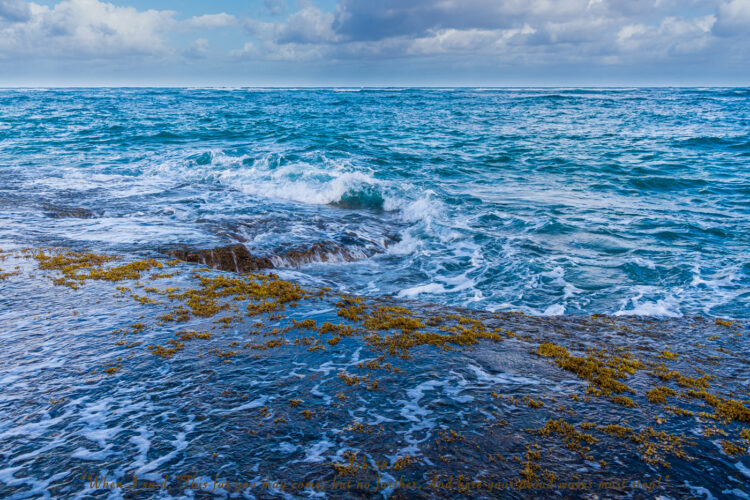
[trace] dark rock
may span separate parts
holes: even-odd
[[[252,255],[243,244],[239,244],[211,249],[196,249],[180,248],[167,250],[165,253],[173,257],[187,262],[200,263],[208,266],[212,268],[240,273],[246,273],[264,269],[273,268],[274,264],[268,257],[256,256]]]
[[[53,218],[93,218],[97,215],[93,211],[80,207],[63,206],[44,203],[42,206],[46,215]]]
[[[296,267],[310,263],[321,262],[350,262],[367,258],[376,253],[371,249],[357,246],[349,247],[333,242],[323,241],[325,242],[318,242],[306,247],[297,247],[280,252],[273,257],[276,267]]]
[[[253,255],[243,244],[237,244],[211,249],[177,248],[165,250],[166,254],[184,261],[203,264],[212,268],[233,272],[244,273],[256,271],[261,269],[297,267],[308,264],[323,262],[351,262],[368,258],[381,251],[377,248],[355,245],[348,246],[329,241],[324,241],[305,246],[299,246],[274,252],[266,256]]]

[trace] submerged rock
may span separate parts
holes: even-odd
[[[293,248],[282,250],[266,256],[253,255],[243,244],[237,244],[209,249],[179,248],[165,250],[166,254],[183,261],[203,264],[215,269],[240,273],[245,273],[265,269],[289,267],[297,267],[311,263],[326,262],[351,262],[368,258],[378,252],[374,249],[360,246],[351,247],[331,241],[322,241],[306,246],[297,246]]]
[[[42,205],[45,215],[54,218],[93,218],[97,215],[92,211],[86,208],[49,204],[46,203]]]
[[[277,267],[296,267],[310,263],[321,262],[351,262],[368,258],[377,253],[374,249],[358,246],[350,247],[334,242],[317,242],[309,246],[303,247],[296,247],[279,253],[271,259]]]
[[[269,257],[256,256],[250,253],[244,245],[240,244],[232,245],[210,249],[198,249],[182,248],[167,250],[166,254],[183,261],[187,262],[203,264],[215,269],[240,273],[245,273],[274,267],[273,263]]]

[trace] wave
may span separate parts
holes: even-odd
[[[572,88],[516,89],[401,89],[346,88],[335,89],[144,89],[64,90],[48,94],[7,92],[0,122],[9,144],[0,154],[6,188],[0,199],[9,220],[1,232],[7,239],[76,245],[97,241],[103,246],[157,248],[174,242],[204,249],[242,243],[257,257],[274,257],[273,268],[293,269],[335,288],[434,299],[446,304],[493,309],[519,309],[532,314],[659,313],[747,315],[746,294],[749,273],[741,258],[746,249],[747,162],[750,140],[741,121],[744,98],[706,98],[722,92],[740,94],[744,89],[702,90]],[[630,299],[645,285],[655,287],[634,303]],[[693,276],[689,266],[700,262],[700,273]],[[672,307],[668,295],[679,298],[680,307]],[[367,259],[370,243],[379,251]],[[317,246],[320,241],[344,246]],[[230,252],[227,262],[236,269]]]
[[[436,192],[430,189],[423,190],[409,183],[377,179],[367,168],[356,165],[352,160],[332,159],[317,152],[293,160],[281,153],[269,153],[259,157],[247,155],[233,156],[221,151],[204,151],[146,167],[146,173],[160,177],[182,177],[186,182],[215,183],[263,199],[289,201],[312,205],[329,205],[337,208],[397,212],[400,220],[406,223],[422,223],[430,228],[435,221],[441,218],[442,204]]]
[[[374,186],[370,185],[367,185],[349,189],[336,201],[330,203],[339,207],[353,209],[383,209],[385,201],[381,192]]]
[[[259,157],[249,155],[231,156],[222,151],[209,151],[191,154],[185,159],[175,159],[146,167],[147,172],[159,176],[181,176],[188,182],[217,183],[260,198],[292,201],[309,204],[332,205],[347,208],[363,208],[382,209],[387,203],[388,186],[366,171],[353,166],[350,161],[330,158],[316,152],[300,159],[290,159],[281,153],[269,153]]]
[[[679,146],[715,147],[727,147],[734,148],[747,146],[747,138],[746,134],[741,136],[728,137],[712,136],[698,136],[685,139],[676,139],[675,143]]]
[[[686,189],[704,187],[708,185],[708,181],[704,179],[678,178],[674,177],[652,176],[629,179],[628,184],[638,189],[645,190],[650,189],[664,191]]]

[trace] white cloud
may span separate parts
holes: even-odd
[[[710,15],[692,19],[670,17],[664,18],[658,26],[650,26],[641,24],[624,26],[618,33],[617,38],[618,45],[623,53],[634,55],[638,58],[661,59],[668,57],[679,56],[699,53],[711,44],[711,30],[716,20],[715,16]]]
[[[0,0],[0,22],[4,21],[11,22],[19,22],[28,20],[30,14],[30,10],[28,4],[21,0]]]
[[[177,31],[222,29],[238,24],[236,17],[228,13],[208,14],[177,21],[177,12],[166,10],[139,10],[133,7],[119,6],[99,0],[64,0],[50,7],[18,0],[0,0],[0,59],[27,58],[62,58],[92,60],[128,55],[152,56],[163,57],[178,53],[168,43],[169,34]],[[183,53],[189,57],[201,57],[207,52],[208,40],[199,37]]]
[[[209,47],[209,41],[204,38],[199,38],[192,42],[191,44],[185,52],[185,56],[192,59],[199,59],[204,58],[208,55]]]
[[[722,44],[715,35],[720,31],[727,36],[750,31],[750,0],[411,0],[407,2],[400,0],[340,0],[335,10],[329,13],[308,5],[281,22],[246,21],[245,25],[255,40],[247,47],[234,54],[259,59],[307,60],[315,58],[333,60],[358,58],[382,58],[441,55],[477,55],[496,61],[563,64],[571,62],[614,64],[624,61],[658,62],[666,58],[693,55],[705,56]]]
[[[4,26],[0,25],[0,53],[8,57],[23,56],[87,57],[108,56],[126,54],[163,54],[169,51],[162,36],[174,23],[175,12],[151,10],[139,11],[132,7],[121,7],[95,0],[65,0],[51,8],[33,3],[27,4],[30,13],[26,19]]]
[[[427,36],[416,39],[408,46],[407,53],[411,55],[426,55],[455,53],[492,54],[504,50],[509,42],[514,38],[520,38],[535,34],[536,30],[528,25],[519,28],[494,30],[480,30],[476,29],[462,30],[450,29],[438,31]]]
[[[720,36],[745,35],[750,35],[750,0],[732,0],[727,2],[722,2],[718,10],[718,17],[717,22],[714,28],[714,32]]]
[[[184,22],[185,26],[195,29],[213,29],[229,27],[237,24],[237,20],[235,16],[225,13],[220,13],[216,14],[208,14],[200,16],[195,16],[185,21]]]
[[[245,43],[242,49],[230,52],[230,55],[239,59],[246,59],[280,61],[304,61],[324,59],[327,55],[331,53],[331,47],[319,44],[300,44],[294,43],[278,44],[272,41],[265,41],[258,44],[251,42]]]
[[[286,1],[284,0],[264,0],[264,5],[269,14],[274,16],[282,14],[286,12],[287,8]]]
[[[324,13],[319,9],[315,7],[307,7],[291,15],[284,24],[280,25],[276,33],[276,41],[280,43],[310,43],[333,42],[337,41],[337,36],[333,29],[334,15],[331,13]]]

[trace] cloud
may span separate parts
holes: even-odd
[[[200,16],[195,16],[184,21],[185,26],[194,29],[213,29],[229,27],[237,24],[237,20],[235,16],[225,13],[220,13],[218,14],[208,14]]]
[[[718,18],[714,28],[714,33],[719,36],[750,35],[750,0],[732,0],[727,2],[722,2],[718,10]]]
[[[174,23],[175,12],[151,10],[139,11],[132,7],[121,7],[95,0],[65,0],[51,8],[32,3],[24,4],[28,9],[28,15],[5,27],[0,26],[0,53],[10,57],[40,56],[44,57],[87,58],[128,54],[163,54],[169,51],[162,36]]]
[[[11,22],[20,22],[27,21],[31,15],[29,7],[27,3],[20,0],[0,0],[0,20],[3,20]]]
[[[141,10],[127,6],[118,6],[99,0],[64,0],[50,7],[16,0],[0,0],[0,59],[58,58],[88,60],[94,60],[132,55],[141,56],[168,57],[180,53],[169,45],[169,37],[172,33],[188,30],[206,30],[223,29],[238,24],[237,17],[228,13],[207,14],[178,21],[176,12],[168,10]],[[190,58],[203,57],[207,51],[208,41],[204,38],[199,38],[181,52]]]
[[[279,27],[275,34],[276,36],[274,41],[278,43],[321,43],[334,42],[337,40],[337,36],[333,29],[334,14],[328,13],[324,13],[319,9],[315,7],[307,7],[291,15],[284,24]]]
[[[591,8],[589,0],[503,0],[414,0],[407,2],[396,0],[384,0],[380,3],[367,0],[341,0],[337,7],[334,28],[336,32],[349,40],[374,41],[396,36],[423,37],[434,32],[449,30],[463,31],[470,30],[490,30],[518,28],[532,21],[563,20],[585,15],[587,10]]]
[[[259,18],[242,18],[240,9],[186,16],[170,10],[142,9],[127,5],[128,0],[55,0],[58,3],[18,0],[0,0],[0,77],[7,81],[24,66],[28,74],[43,74],[50,65],[59,73],[86,67],[93,72],[107,61],[113,73],[124,66],[178,76],[182,68],[194,70],[188,61],[213,56],[207,63],[222,69],[214,74],[247,74],[251,67],[241,61],[253,60],[261,78],[263,70],[282,80],[296,74],[308,78],[339,78],[354,82],[361,76],[369,81],[389,81],[391,74],[410,75],[406,81],[431,81],[432,76],[446,75],[446,80],[473,82],[472,75],[512,75],[576,75],[582,71],[600,75],[661,74],[686,74],[685,68],[699,76],[731,75],[734,82],[742,82],[750,66],[750,0],[335,0],[264,0],[257,10]],[[236,46],[222,57],[221,47]],[[292,64],[312,60],[317,64]]]
[[[734,36],[750,31],[750,0],[411,0],[407,2],[400,0],[340,0],[333,11],[325,12],[309,4],[280,22],[245,21],[245,27],[255,40],[234,54],[257,59],[308,60],[316,58],[331,60],[459,55],[483,58],[483,62],[526,63],[533,65],[574,63],[613,64],[630,61],[653,62],[692,54],[705,56],[722,47],[717,35]]]
[[[333,53],[339,40],[339,36],[333,30],[334,14],[326,13],[313,6],[308,6],[289,16],[284,22],[278,23],[264,22],[253,19],[247,19],[244,24],[245,29],[256,39],[258,43],[248,42],[241,50],[233,51],[231,55],[242,58],[294,61],[300,61],[324,58]]]
[[[271,42],[275,44],[307,44],[328,43],[337,41],[337,36],[332,27],[335,16],[331,13],[324,13],[320,9],[311,6],[303,9],[289,16],[285,22],[279,23],[272,23],[259,21],[252,19],[247,19],[244,25],[247,31],[259,39]]]
[[[708,47],[711,42],[711,30],[717,17],[710,15],[698,18],[690,19],[671,17],[664,18],[658,26],[650,26],[641,24],[624,26],[617,34],[617,43],[623,54],[635,55],[639,59],[645,58],[652,59],[661,59],[699,53]]]
[[[283,14],[287,11],[287,4],[285,0],[264,0],[264,5],[266,9],[270,15],[277,16]]]
[[[441,30],[424,37],[416,39],[409,45],[407,52],[411,55],[428,55],[458,53],[481,54],[491,54],[506,49],[514,38],[524,38],[532,35],[537,31],[528,25],[519,28],[490,30],[470,29],[465,30],[449,29]]]
[[[204,58],[208,55],[209,47],[209,41],[204,38],[198,38],[192,43],[184,53],[185,56],[191,59],[200,59]]]

